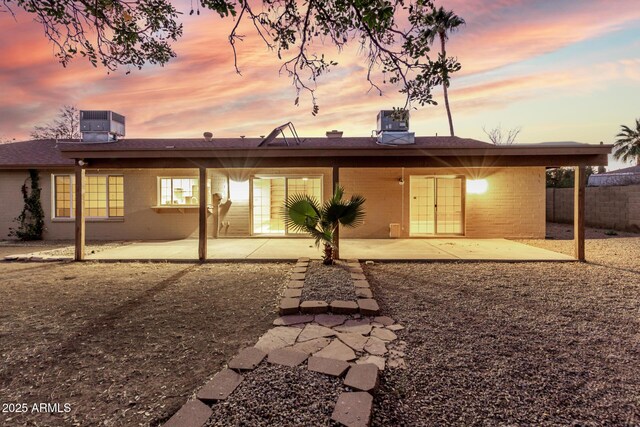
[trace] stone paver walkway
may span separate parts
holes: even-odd
[[[378,383],[379,371],[389,368],[402,370],[406,366],[403,357],[406,343],[398,338],[396,332],[404,328],[388,316],[355,314],[310,313],[302,314],[297,311],[292,314],[284,314],[273,321],[273,327],[260,337],[254,347],[242,349],[229,363],[228,367],[216,374],[196,395],[199,400],[187,402],[165,425],[171,426],[200,427],[208,420],[206,407],[197,402],[213,405],[228,398],[250,372],[263,363],[286,366],[295,369],[303,369],[334,377],[344,378],[343,388],[333,409],[332,420],[348,427],[369,426],[374,396]],[[296,265],[294,275],[303,274],[308,260],[302,258]],[[353,259],[349,265],[352,270],[361,269]],[[379,312],[374,299],[360,299],[376,305],[375,314]],[[363,273],[358,273],[358,281],[367,281]],[[286,313],[281,302],[280,311]],[[318,420],[318,424],[326,423],[326,420]]]

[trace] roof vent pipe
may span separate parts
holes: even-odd
[[[343,135],[343,131],[339,131],[334,129],[335,130],[327,131],[326,134],[327,138],[341,138]]]
[[[212,141],[213,135],[211,132],[204,132],[203,136],[204,136],[205,141],[209,142]]]

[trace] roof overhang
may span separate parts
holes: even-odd
[[[243,148],[187,149],[172,149],[168,148],[116,150],[108,147],[76,145],[60,149],[64,157],[77,160],[83,160],[92,168],[192,168],[196,167],[223,168],[294,167],[491,167],[506,167],[541,166],[548,167],[571,166],[592,166],[607,165],[612,145],[585,145],[566,146],[509,146],[478,148],[435,148],[385,147],[363,148],[331,148],[327,149],[295,147]]]

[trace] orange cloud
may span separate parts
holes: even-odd
[[[0,135],[26,137],[34,124],[50,120],[60,105],[72,103],[82,108],[111,109],[127,115],[129,136],[196,137],[209,129],[218,136],[261,135],[282,122],[293,120],[301,133],[312,136],[337,127],[352,135],[367,135],[374,126],[376,110],[403,105],[403,96],[390,86],[382,97],[371,91],[357,46],[351,46],[339,54],[331,46],[317,46],[339,62],[339,66],[320,80],[317,95],[321,107],[319,116],[311,117],[309,96],[304,93],[299,107],[294,106],[295,91],[288,76],[279,74],[280,62],[246,24],[239,32],[248,36],[237,46],[242,77],[235,73],[231,49],[226,38],[233,21],[222,20],[210,13],[204,13],[199,17],[185,16],[185,36],[174,46],[179,56],[164,67],[149,67],[126,76],[123,71],[108,74],[79,59],[65,69],[55,62],[52,47],[43,36],[41,27],[24,14],[19,14],[17,23],[7,16],[0,16]],[[636,60],[610,58],[603,52],[599,73],[561,68],[553,64],[543,73],[521,71],[498,79],[486,72],[557,50],[572,44],[602,36],[640,19],[640,13],[635,0],[602,1],[590,0],[560,4],[556,1],[494,0],[448,0],[444,5],[466,18],[468,25],[450,39],[450,53],[459,56],[464,71],[454,81],[451,91],[453,106],[461,114],[470,115],[482,109],[504,107],[515,101],[540,96],[541,91],[592,90],[613,79],[624,79],[637,82],[640,76],[640,66]],[[427,108],[414,116],[426,121],[442,113],[440,108]],[[461,77],[474,75],[474,83],[468,83]]]

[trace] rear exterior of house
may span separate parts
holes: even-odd
[[[408,117],[398,119],[392,110],[378,114],[377,137],[342,137],[342,132],[327,132],[327,138],[299,138],[291,123],[276,128],[267,138],[213,138],[208,132],[203,139],[124,139],[124,116],[108,111],[82,111],[80,121],[83,141],[26,141],[0,145],[0,195],[4,203],[0,216],[0,236],[7,236],[23,206],[21,188],[33,169],[39,174],[47,240],[76,240],[76,259],[83,259],[85,240],[167,240],[199,238],[199,259],[206,260],[206,239],[248,237],[297,237],[294,231],[287,228],[282,211],[286,197],[302,193],[320,200],[328,199],[338,185],[345,188],[347,195],[359,194],[365,197],[366,222],[357,228],[342,228],[340,238],[394,239],[448,237],[491,238],[545,238],[545,167],[574,165],[582,175],[586,165],[605,165],[611,147],[575,143],[499,146],[460,137],[417,137],[409,131]],[[287,126],[294,138],[285,137]]]
[[[360,194],[367,198],[365,223],[356,229],[343,229],[342,238],[393,238],[459,236],[478,238],[545,238],[545,167],[493,168],[394,168],[340,168],[340,183],[348,194]],[[169,240],[198,237],[198,169],[90,169],[86,170],[85,203],[87,238],[91,240]],[[286,229],[282,214],[282,206],[287,195],[306,194],[319,199],[326,199],[332,194],[332,168],[311,168],[209,169],[207,187],[209,214],[209,237],[260,237],[295,236],[294,232]],[[70,240],[74,238],[74,211],[75,179],[73,167],[38,168],[42,190],[41,197],[46,223],[45,240]],[[6,238],[23,206],[21,188],[28,176],[28,169],[0,169],[0,196],[4,202],[0,215],[0,235]],[[481,192],[471,187],[478,182],[486,183],[486,189]],[[214,212],[214,201],[219,208]]]

